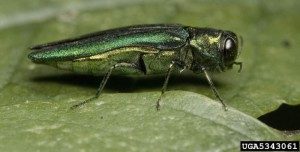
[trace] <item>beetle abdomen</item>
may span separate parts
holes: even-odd
[[[60,69],[74,72],[83,74],[100,75],[105,74],[110,68],[118,63],[131,63],[137,66],[135,67],[137,68],[118,68],[114,70],[114,74],[128,75],[135,74],[146,74],[145,64],[143,59],[141,58],[146,54],[156,54],[160,52],[156,49],[144,47],[125,47],[123,48],[117,49],[109,51],[105,53],[100,54],[83,58],[79,58],[74,60],[68,61],[51,61],[43,63],[57,68]]]

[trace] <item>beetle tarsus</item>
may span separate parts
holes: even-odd
[[[225,105],[223,105],[224,110],[227,111],[228,111],[228,107]]]
[[[73,110],[81,107],[87,103],[94,100],[98,98],[97,96],[90,98],[84,101],[74,105],[69,108],[72,110]]]
[[[156,103],[156,110],[159,111],[160,109],[160,102],[161,98],[159,98]]]

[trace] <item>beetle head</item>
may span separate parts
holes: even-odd
[[[208,70],[213,71],[224,71],[228,69],[231,69],[239,53],[238,46],[238,39],[235,33],[230,31],[226,31],[204,28],[206,29],[199,29],[194,31],[194,35],[191,39],[190,44],[193,54],[193,59],[192,70],[197,73],[201,72],[202,67],[204,67]]]
[[[238,39],[235,33],[234,33],[230,31],[224,31],[222,35],[222,40],[221,38],[219,51],[221,54],[223,63],[220,65],[223,70],[223,71],[227,69],[231,69],[233,65],[234,63],[235,65],[235,61],[240,53],[240,50],[238,44],[239,44]]]

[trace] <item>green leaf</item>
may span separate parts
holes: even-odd
[[[0,2],[0,147],[0,151],[145,151],[239,151],[240,140],[300,140],[300,135],[298,131],[290,132],[289,135],[274,129],[257,120],[258,117],[275,110],[282,104],[300,105],[299,62],[299,29],[300,25],[298,9],[300,4],[297,0],[283,1],[276,0],[271,2],[266,0],[242,1],[233,0],[225,1],[208,1],[204,0],[170,1],[114,0],[100,1],[96,0],[58,1],[20,1]],[[159,96],[164,77],[112,77],[109,81],[102,96],[98,99],[82,108],[75,110],[69,110],[70,106],[94,95],[101,78],[71,74],[67,72],[41,65],[35,65],[27,59],[28,47],[32,45],[70,37],[95,31],[128,25],[148,23],[179,23],[192,26],[209,27],[232,30],[242,36],[244,40],[244,46],[239,60],[244,62],[243,73],[237,74],[238,67],[224,73],[211,74],[216,85],[229,107],[228,111],[223,110],[220,103],[215,98],[203,76],[193,75],[189,73],[181,76],[172,76],[168,87],[168,91],[162,99],[162,106],[160,111],[155,110],[155,103]]]
[[[83,149],[94,151],[100,148],[106,151],[110,150],[127,151],[131,151],[135,149],[140,149],[137,151],[148,151],[152,149],[188,151],[201,150],[209,151],[214,150],[228,151],[233,149],[237,150],[240,140],[270,140],[281,139],[282,136],[276,131],[263,124],[254,118],[232,108],[228,111],[224,111],[221,105],[206,97],[195,93],[180,91],[169,91],[163,101],[162,110],[158,112],[154,107],[153,101],[157,99],[159,94],[154,92],[140,93],[126,93],[104,94],[100,99],[95,102],[75,111],[69,110],[68,104],[61,102],[54,103],[50,100],[38,101],[29,101],[22,104],[18,104],[11,106],[2,106],[0,110],[3,116],[0,120],[5,120],[5,124],[1,131],[1,135],[6,137],[0,142],[7,146],[2,150],[9,151],[25,147],[30,151],[49,149],[56,151],[60,149],[67,149],[72,150]],[[16,141],[23,140],[18,143],[18,147],[14,147]]]

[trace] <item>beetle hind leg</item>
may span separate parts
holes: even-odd
[[[135,64],[129,63],[118,63],[116,64],[110,68],[109,69],[107,73],[105,75],[100,84],[94,97],[88,99],[84,101],[79,103],[72,106],[71,109],[75,109],[80,107],[86,104],[87,103],[92,101],[96,99],[100,96],[102,91],[106,84],[113,70],[118,67],[129,67],[137,69],[139,69]]]

